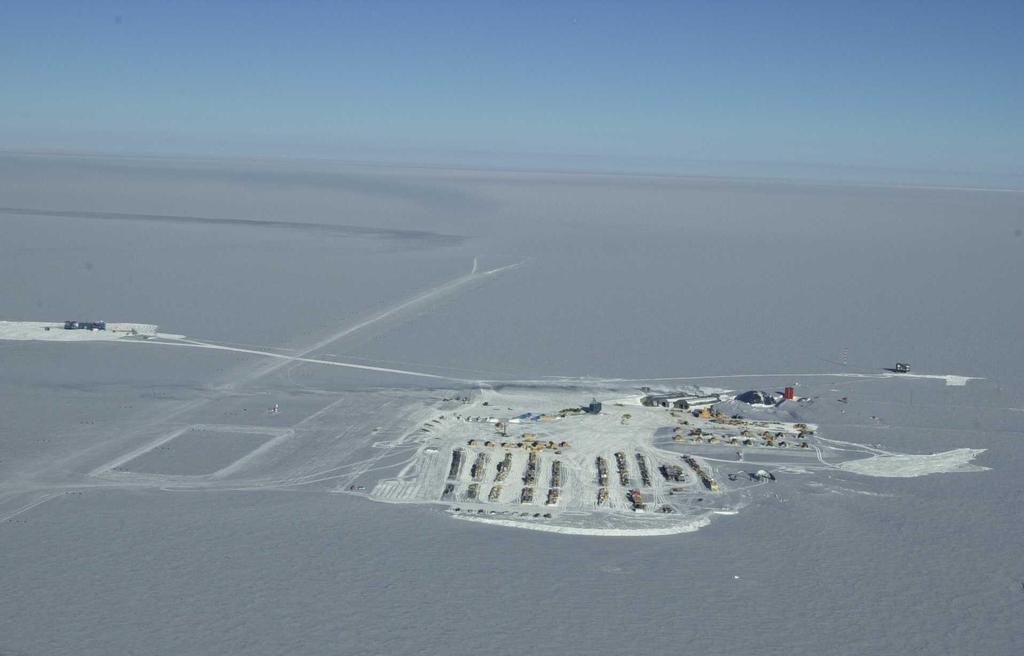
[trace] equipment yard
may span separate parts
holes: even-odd
[[[796,460],[815,465],[821,452],[814,424],[726,416],[708,407],[691,411],[642,404],[639,395],[580,407],[581,395],[554,389],[506,388],[500,391],[484,390],[458,403],[447,401],[437,413],[410,436],[419,442],[419,449],[397,478],[380,481],[372,490],[370,499],[394,503],[444,503],[457,517],[552,531],[591,534],[658,534],[691,531],[706,523],[711,514],[733,514],[743,502],[738,492],[766,482],[753,474],[737,478],[733,466],[722,472],[720,462],[737,462],[744,447],[759,451],[788,451]]]

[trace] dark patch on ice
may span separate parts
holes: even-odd
[[[188,225],[225,226],[328,233],[354,237],[417,242],[435,245],[456,245],[464,241],[467,237],[420,230],[381,228],[332,223],[270,219],[229,218],[137,213],[84,211],[0,207],[0,214],[93,220],[140,222],[153,222]]]
[[[767,392],[752,390],[736,396],[736,400],[748,404],[758,406],[775,406],[777,401],[774,395]]]

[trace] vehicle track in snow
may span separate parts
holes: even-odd
[[[309,357],[313,354],[369,327],[395,317],[405,311],[428,305],[474,282],[479,282],[506,271],[519,267],[523,263],[517,263],[482,272],[478,270],[477,260],[475,259],[470,273],[453,279],[418,294],[325,337],[293,354],[278,353],[263,349],[244,348],[192,339],[128,341],[122,343],[142,344],[207,349],[261,356],[277,360],[221,387],[220,391],[231,391],[272,373],[290,363],[305,363],[354,369],[465,383],[474,382],[466,379],[408,370]]]
[[[242,374],[227,384],[214,389],[212,394],[190,400],[169,408],[165,407],[123,432],[113,432],[111,437],[85,447],[38,462],[15,481],[0,484],[9,503],[25,493],[92,488],[175,486],[174,480],[159,481],[154,477],[132,481],[130,475],[114,481],[95,476],[103,467],[96,468],[97,455],[106,454],[105,461],[110,461],[110,452],[120,444],[131,452],[131,445],[148,444],[159,430],[171,423],[181,423],[188,413],[198,411],[219,399],[275,372],[289,363],[306,363],[409,376],[426,379],[466,382],[462,379],[423,372],[327,360],[308,356],[329,345],[337,343],[370,327],[379,326],[409,310],[425,309],[448,295],[522,265],[522,262],[481,272],[475,259],[470,272],[430,288],[343,328],[289,355],[271,350],[260,350],[185,339],[119,340],[108,343],[126,343],[225,351],[271,358],[276,362]],[[368,463],[343,463],[335,459],[330,466],[313,471],[292,472],[292,476],[217,482],[192,479],[196,489],[210,489],[288,487],[319,481],[350,468],[367,471],[381,458],[375,457]],[[37,501],[16,507],[1,515],[0,519],[17,516],[61,494],[51,493]],[[192,487],[185,481],[181,481],[182,489]]]

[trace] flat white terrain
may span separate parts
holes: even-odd
[[[453,654],[586,653],[981,654],[1020,654],[1024,529],[1014,509],[1021,506],[1024,305],[1020,194],[732,180],[376,168],[327,163],[207,162],[0,155],[0,256],[0,409],[0,654]],[[801,400],[761,409],[726,400],[717,408],[751,423],[749,429],[633,404],[643,388],[780,392],[791,385]],[[48,318],[137,320],[153,327],[147,339],[20,322]],[[602,414],[510,423],[504,436],[486,419],[558,414],[598,399]],[[763,431],[789,433],[799,424],[815,427],[807,448],[764,444]],[[541,440],[532,501],[522,503],[528,459],[525,432]],[[597,504],[596,456],[609,460],[608,504]],[[509,472],[493,503],[489,497],[505,453],[512,453]],[[681,456],[689,454],[719,487],[706,488]],[[547,504],[556,459],[562,467],[558,498]],[[456,447],[467,456],[452,482],[447,479]],[[658,467],[675,464],[686,480],[667,482]],[[617,453],[624,453],[629,485],[618,480]],[[626,493],[637,488],[645,510],[636,513]],[[644,458],[653,480],[644,486],[636,453]],[[887,372],[897,362],[913,363],[911,375]],[[473,481],[472,467],[483,454],[483,481]]]
[[[960,448],[940,453],[919,455],[899,454],[889,454],[873,455],[867,458],[845,462],[840,465],[843,469],[863,475],[874,476],[907,478],[938,473],[961,472],[977,472],[989,469],[970,463],[985,450],[981,449]]]

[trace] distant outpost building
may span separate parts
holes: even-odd
[[[649,394],[641,398],[642,405],[650,407],[656,407],[675,408],[687,410],[704,407],[708,407],[721,402],[721,396],[716,394],[699,396],[698,395],[679,393],[668,393],[664,394]]]
[[[86,330],[101,331],[106,330],[106,322],[102,321],[91,322],[79,321],[64,321],[64,330]]]

